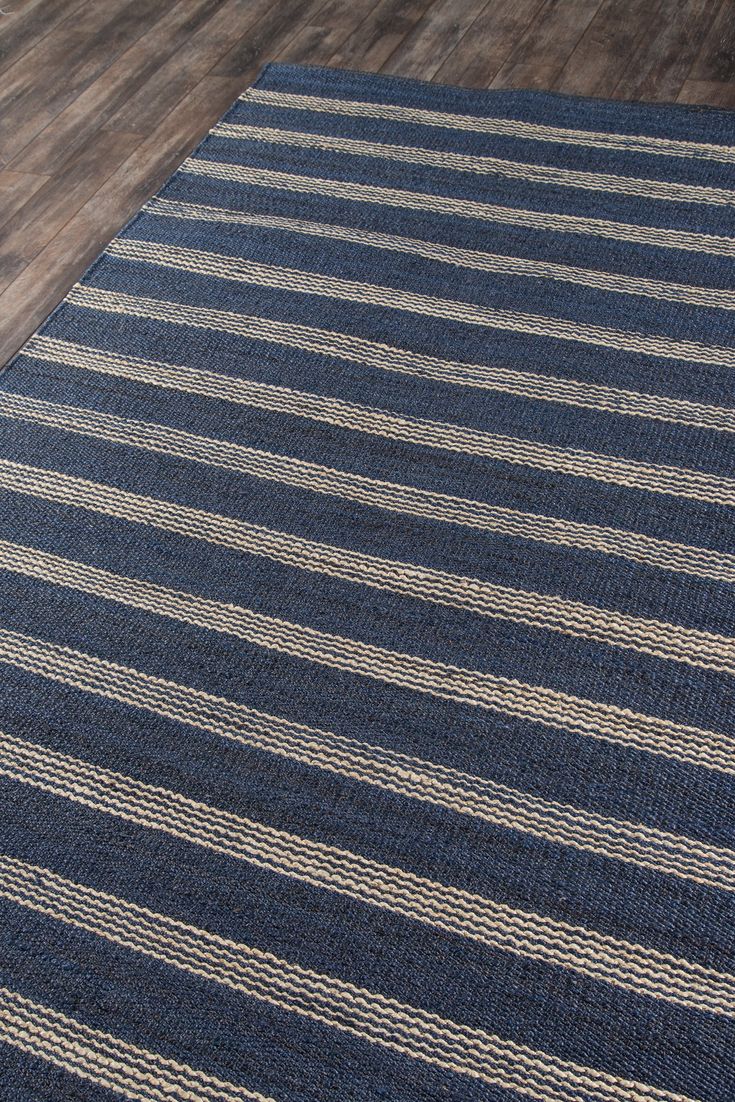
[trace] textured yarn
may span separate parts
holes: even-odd
[[[111,244],[0,378],[0,1100],[11,1102],[724,1102],[735,1099],[735,116],[714,110],[610,103],[527,92],[476,92],[346,72],[270,65],[170,180]]]

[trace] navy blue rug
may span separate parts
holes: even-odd
[[[734,725],[735,117],[714,111],[606,103],[521,92],[472,92],[344,72],[268,67],[175,176],[115,241],[5,372],[0,387],[0,1098],[14,1102],[101,1102],[112,1097],[160,1102],[731,1102],[735,1095],[735,729]]]

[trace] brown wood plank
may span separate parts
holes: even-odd
[[[729,82],[715,82],[687,80],[683,85],[677,98],[679,103],[687,103],[697,105],[708,105],[730,110],[735,110],[735,81]]]
[[[4,166],[127,48],[140,37],[157,18],[173,5],[174,0],[159,0],[152,6],[149,0],[98,0],[65,21],[53,35],[47,36],[3,75],[0,93],[0,168]]]
[[[330,59],[330,64],[334,66],[366,71],[378,71],[422,17],[432,0],[380,0],[368,16],[355,30]]]
[[[666,102],[676,99],[713,21],[718,6],[713,0],[667,0],[665,12],[653,25],[652,32],[632,55],[628,67],[615,89],[615,95],[619,98]]]
[[[6,287],[59,231],[110,176],[140,142],[140,135],[108,132],[96,135],[77,155],[73,156],[56,178],[50,179],[32,195],[0,229],[0,288]]]
[[[211,113],[232,98],[232,81],[209,76],[205,78],[187,101],[185,110],[171,112],[154,134],[141,142],[134,151],[6,288],[0,295],[0,364],[5,363],[35,330],[109,241],[155,192],[205,135],[211,124]]]
[[[48,177],[21,172],[9,171],[1,171],[0,176],[0,226],[7,222],[17,209],[23,206],[38,189],[48,181]]]
[[[445,58],[458,44],[487,4],[487,0],[455,0],[452,4],[434,3],[400,44],[382,68],[383,72],[428,80],[434,76]]]
[[[177,104],[188,95],[232,47],[234,26],[248,34],[248,27],[253,31],[259,19],[267,10],[272,0],[250,0],[245,4],[240,0],[226,0],[225,4],[218,4],[199,28],[194,30],[185,42],[146,79],[140,82],[139,86],[106,124],[110,129],[135,130],[143,134],[150,134]],[[237,92],[246,86],[247,79],[240,77]]]
[[[491,0],[469,29],[457,46],[441,64],[434,74],[434,80],[482,88],[489,85],[523,34],[542,6],[543,0]]]
[[[329,0],[316,14],[314,21],[309,20],[280,51],[277,56],[280,61],[296,64],[326,65],[351,35],[357,29],[376,7],[378,0],[354,0],[350,4],[343,0]]]
[[[239,77],[244,84],[252,79],[262,65],[273,58],[322,7],[325,0],[270,0],[257,23],[241,37],[212,70],[216,75]]]
[[[554,84],[554,89],[566,93],[611,98],[628,67],[631,55],[647,37],[655,33],[655,27],[661,17],[658,8],[649,0],[605,0],[585,31]]]
[[[226,0],[180,0],[140,39],[117,59],[9,163],[9,167],[22,171],[54,173],[75,149],[81,146],[119,110],[135,99],[137,93],[154,79],[160,80],[161,70],[169,59],[178,53],[223,4]],[[138,130],[137,126],[120,124],[117,128],[123,130]]]
[[[719,83],[735,81],[735,6],[731,0],[724,0],[703,43],[696,59],[688,75],[688,81]]]
[[[490,87],[527,88],[552,88],[560,74],[569,56],[600,7],[601,0],[547,0],[535,18],[491,83]]]
[[[0,73],[4,72],[30,49],[53,31],[58,24],[74,12],[82,7],[84,0],[30,0],[21,7],[18,3],[8,4],[5,8],[8,14],[0,17]]]

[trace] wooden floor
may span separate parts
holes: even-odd
[[[732,0],[315,0],[2,0],[0,19],[0,364],[4,363],[30,335],[114,234],[158,188],[267,60],[276,59],[406,75],[475,87],[531,87],[604,97],[711,104],[735,109],[735,5]]]

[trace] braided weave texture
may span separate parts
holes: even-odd
[[[612,103],[527,92],[476,92],[334,70],[271,65],[96,262],[0,377],[0,1100],[10,1102],[733,1102],[735,1078],[735,116],[715,110]]]

